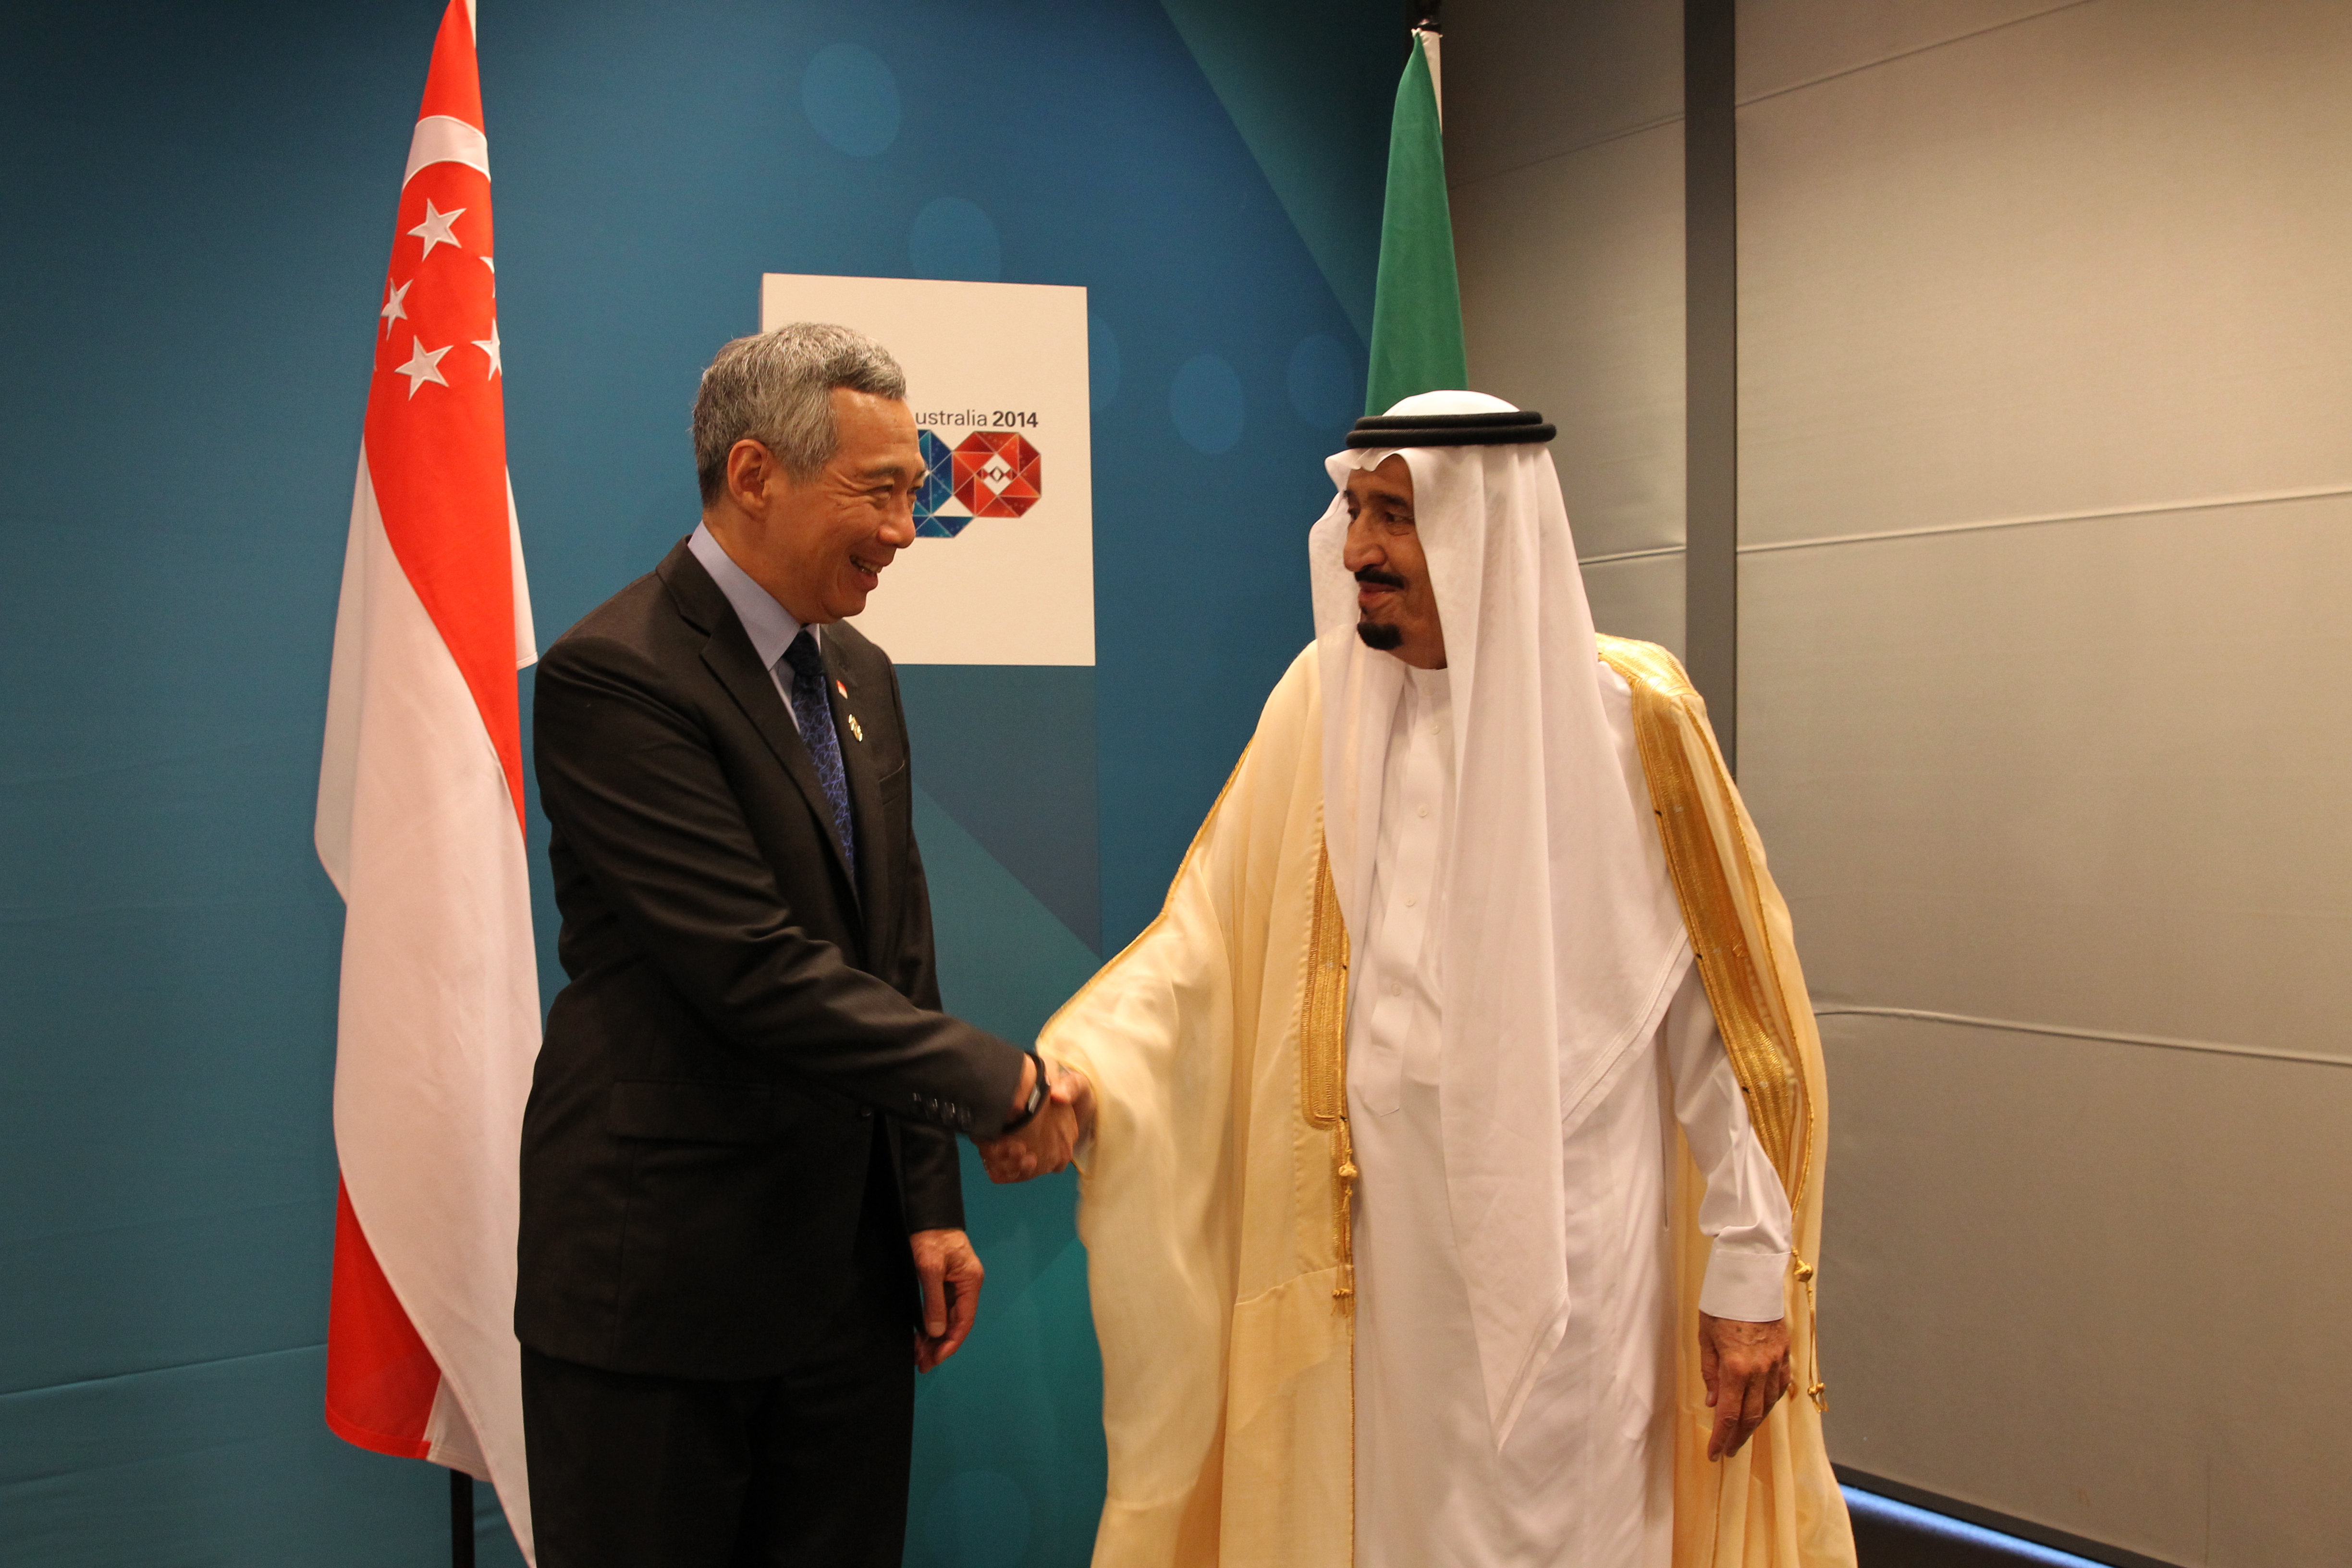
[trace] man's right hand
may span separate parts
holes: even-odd
[[[1069,1163],[1077,1145],[1093,1132],[1094,1109],[1091,1084],[1085,1075],[1074,1068],[1061,1068],[1049,1072],[1049,1100],[1024,1128],[1001,1138],[979,1142],[977,1146],[992,1181],[1000,1184],[1022,1182],[1060,1171]],[[1030,1084],[1024,1073],[1024,1098]]]
[[[1702,1380],[1706,1389],[1706,1405],[1716,1412],[1706,1456],[1712,1462],[1734,1456],[1759,1426],[1787,1389],[1791,1378],[1790,1342],[1785,1318],[1768,1323],[1718,1319],[1701,1311],[1699,1344]]]

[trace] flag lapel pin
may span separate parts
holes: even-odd
[[[835,683],[836,690],[843,700],[846,700],[847,695],[845,684],[836,677]]]

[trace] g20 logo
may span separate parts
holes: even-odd
[[[1036,503],[1042,492],[1042,458],[1027,438],[1011,430],[978,430],[951,447],[927,427],[917,432],[927,471],[914,502],[918,537],[953,538],[978,518],[1019,518]]]

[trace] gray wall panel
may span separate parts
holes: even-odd
[[[1455,187],[1453,197],[1469,363],[1476,387],[1542,412],[1561,429],[1553,449],[1580,552],[1588,556],[1681,543],[1685,482],[1682,140],[1678,121]]]
[[[1790,0],[1742,8],[1747,87],[1822,78],[1742,109],[1742,781],[1787,891],[1830,1044],[1834,1125],[1823,1285],[1834,1456],[1906,1483],[2181,1563],[2283,1568],[2342,1558],[2352,1527],[2329,1416],[2352,1393],[2339,1360],[2314,1354],[2351,1281],[2337,1233],[2352,1191],[2352,636],[2341,609],[2352,586],[2352,9],[2315,0],[2093,0],[1937,43],[2017,7]],[[2326,1057],[2321,1066],[1998,1029],[1985,1020]],[[1970,1016],[1959,1026],[1836,1014],[1852,1005]]]
[[[1659,643],[1681,658],[1684,652],[1685,596],[1682,556],[1678,553],[1586,563],[1582,574],[1598,631]]]
[[[2352,574],[2352,500],[2337,499],[1747,554],[1743,561],[1744,786],[1799,922],[1810,984],[1824,999],[2352,1056],[2352,632],[2341,609]]]
[[[2352,1120],[2352,1070],[1833,1015],[1822,1020],[1833,1092],[1826,1233],[1820,1284],[1832,1454],[1842,1463],[2168,1561],[2224,1568],[2304,1568],[2341,1562],[2352,1535],[2352,1490],[2344,1487],[2340,1412],[2352,1403],[2352,1370],[2336,1350],[2352,1278],[2341,1222],[2352,1201],[2342,1142]]]
[[[2099,0],[1771,99],[1742,111],[1742,536],[1747,542],[2089,510],[2352,484],[2352,187],[2343,151],[2352,145],[2352,10],[2336,0]],[[1762,49],[1772,34],[1760,19],[1743,23],[1742,47]]]
[[[2279,1568],[2340,1560],[2352,1530],[2333,1416],[2352,1396],[2333,1321],[2352,1283],[2339,1232],[2352,1196],[2352,9],[2334,0],[1748,0],[1740,26],[1741,779],[1792,907],[1829,1040],[1832,1123],[1823,1328],[1835,1457],[1907,1484],[2180,1563]],[[1628,37],[1666,37],[1666,16],[1469,0],[1448,14],[1449,148],[1473,377],[1557,417],[1571,514],[1586,557],[1667,546],[1682,539],[1680,124],[1633,130],[1669,86]],[[1602,628],[1683,647],[1681,557],[1587,561],[1586,584]],[[2238,1055],[2000,1028],[2205,1041]],[[1838,1012],[1859,1006],[1960,1015],[1947,1024]]]
[[[1681,7],[1678,0],[1456,0],[1446,7],[1443,67],[1448,177],[1458,184],[1567,153],[1614,134],[1679,117],[1682,106]]]

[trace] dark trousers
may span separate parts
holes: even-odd
[[[869,1190],[852,1280],[830,1331],[811,1337],[806,1356],[782,1374],[740,1381],[706,1381],[613,1373],[522,1350],[522,1394],[538,1563],[551,1568],[899,1568],[904,1552],[914,1396],[912,1268],[894,1194]]]

